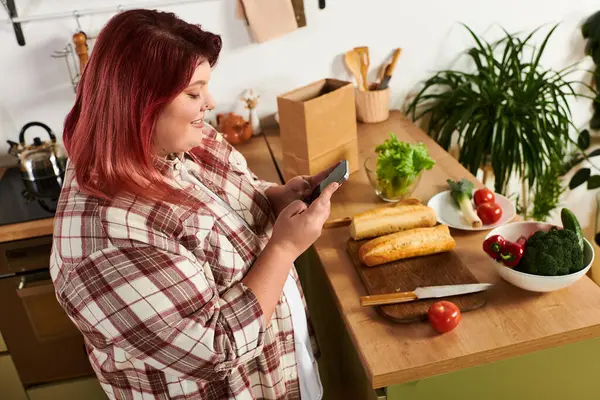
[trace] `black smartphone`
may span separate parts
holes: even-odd
[[[339,164],[321,183],[314,188],[310,196],[305,199],[306,204],[311,204],[322,192],[330,183],[336,182],[340,185],[348,179],[349,175],[349,168],[347,160],[342,160]]]

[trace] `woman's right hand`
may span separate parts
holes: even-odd
[[[328,186],[312,204],[308,207],[303,201],[297,200],[291,203],[281,211],[274,225],[273,232],[271,239],[270,244],[289,254],[295,259],[312,245],[321,234],[322,228],[330,214],[330,198],[340,185],[337,183],[333,183]]]

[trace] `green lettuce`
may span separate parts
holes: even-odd
[[[423,170],[431,170],[436,162],[429,156],[426,145],[422,143],[414,144],[399,141],[394,133],[390,133],[390,138],[384,141],[385,142],[374,149],[378,153],[377,160],[377,168],[376,173],[380,189],[384,196],[392,198],[404,195],[410,190],[412,185]]]

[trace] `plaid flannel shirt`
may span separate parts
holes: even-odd
[[[273,184],[259,180],[248,168],[244,157],[208,125],[204,130],[200,154],[165,160],[157,160],[158,167],[168,178],[170,183],[195,199],[201,205],[198,209],[160,202],[152,204],[129,198],[118,198],[111,203],[79,192],[72,164],[68,167],[54,222],[54,237],[50,269],[58,300],[84,337],[91,364],[109,398],[121,399],[295,399],[300,397],[294,348],[294,334],[289,306],[283,295],[277,305],[270,324],[265,326],[262,310],[254,294],[241,281],[270,238],[274,216],[264,190]],[[195,185],[180,178],[181,163],[246,221],[246,225]],[[316,342],[309,322],[313,350],[317,355]],[[293,267],[291,272],[301,292],[296,272]]]

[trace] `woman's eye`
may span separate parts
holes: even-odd
[[[194,100],[199,98],[200,96],[196,94],[188,94],[188,95],[191,99],[195,99]]]

